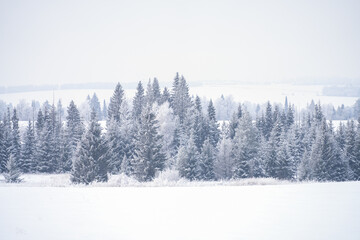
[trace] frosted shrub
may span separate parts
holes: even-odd
[[[153,182],[161,185],[166,185],[166,183],[173,182],[177,182],[181,180],[181,178],[178,171],[179,170],[167,169],[166,170],[159,172],[157,177],[153,180]]]

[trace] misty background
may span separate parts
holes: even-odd
[[[190,84],[235,83],[346,84],[359,84],[360,80],[360,14],[360,1],[354,1],[197,1],[6,1],[0,0],[0,84],[2,90],[27,85],[36,85],[37,90],[45,85],[63,88],[82,88],[82,84],[96,83],[94,88],[113,88],[116,82],[128,83],[132,86],[139,81],[145,81],[156,76],[160,82],[171,82],[176,72],[182,72]]]

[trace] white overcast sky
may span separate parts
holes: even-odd
[[[7,86],[34,84],[54,84],[96,82],[135,82],[157,76],[160,82],[170,81],[177,71],[184,75],[188,81],[262,81],[271,82],[277,80],[297,81],[304,78],[343,78],[356,79],[360,78],[360,0],[350,1],[345,0],[331,1],[304,0],[284,1],[257,0],[179,1],[92,1],[68,0],[50,1],[0,0],[0,85]]]

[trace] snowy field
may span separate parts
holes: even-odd
[[[235,101],[242,102],[248,101],[254,103],[262,104],[268,101],[279,103],[284,103],[285,98],[287,95],[289,101],[297,107],[302,108],[304,107],[313,100],[317,103],[319,101],[323,104],[327,104],[331,103],[336,107],[342,104],[346,106],[351,106],[356,102],[357,98],[355,97],[343,97],[323,96],[322,93],[323,86],[319,85],[297,85],[281,84],[259,85],[217,85],[213,84],[209,85],[192,86],[189,84],[191,95],[198,95],[201,97],[216,99],[222,95],[227,96],[232,95]],[[30,103],[34,99],[42,103],[47,100],[51,103],[54,95],[56,103],[59,98],[63,101],[63,106],[67,106],[71,100],[74,100],[77,105],[83,103],[88,95],[92,96],[95,91],[102,105],[104,98],[108,104],[108,102],[113,93],[114,89],[82,89],[80,90],[65,90],[45,91],[18,93],[0,94],[0,100],[16,105],[19,101],[23,99]],[[125,89],[126,97],[131,100],[135,94],[135,89]],[[143,83],[145,88],[146,90],[146,83]]]
[[[66,175],[43,176],[43,183],[57,182],[56,186],[61,186],[61,181],[65,187],[35,187],[42,182],[39,176],[25,175],[26,181],[33,183],[26,186],[26,182],[19,185],[1,183],[0,192],[0,239],[37,239],[142,239],[259,239],[360,239],[360,182],[328,183],[310,183],[292,184],[283,182],[277,185],[235,186],[194,186],[190,184],[185,187],[93,187],[77,186],[69,187],[65,180]]]

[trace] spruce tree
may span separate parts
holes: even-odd
[[[38,172],[45,173],[49,173],[53,172],[55,167],[55,163],[53,161],[53,151],[52,153],[53,147],[53,129],[51,119],[49,115],[48,111],[45,107],[44,120],[44,125],[40,133],[39,134],[37,141],[36,150],[36,167]]]
[[[273,120],[272,107],[269,101],[267,104],[264,121],[264,126],[263,130],[264,136],[266,139],[267,141],[270,137],[270,136],[273,126],[274,122]]]
[[[165,155],[162,151],[162,147],[161,140],[162,136],[158,134],[158,122],[155,115],[152,110],[150,105],[147,105],[143,112],[141,116],[140,127],[136,141],[135,145],[134,158],[134,165],[135,177],[140,181],[150,181],[155,177],[155,173],[164,169],[166,159]]]
[[[62,158],[61,162],[64,167],[63,171],[67,172],[71,170],[72,161],[75,156],[77,146],[80,141],[85,130],[82,120],[80,116],[80,113],[77,107],[73,101],[71,101],[67,109],[66,128],[63,134],[62,154]]]
[[[311,160],[314,165],[314,179],[321,181],[342,181],[346,180],[348,176],[347,168],[346,163],[342,157],[339,147],[337,145],[335,140],[328,127],[325,119],[323,119],[320,127],[317,132],[316,138],[311,154]]]
[[[22,179],[20,179],[21,172],[18,166],[15,158],[12,153],[10,156],[7,162],[6,166],[6,170],[4,174],[5,181],[8,183],[17,183],[22,181]]]
[[[291,180],[295,178],[295,167],[294,156],[291,155],[291,153],[285,132],[283,132],[282,135],[279,148],[278,149],[277,156],[278,166],[276,176],[277,174],[277,178],[282,179]]]
[[[95,111],[98,118],[100,121],[102,118],[102,113],[100,103],[98,98],[95,92],[90,100],[90,109],[93,109]]]
[[[247,112],[240,118],[238,127],[236,130],[235,136],[233,140],[232,156],[234,160],[233,178],[246,178],[250,176],[251,169],[250,168],[250,162],[254,160],[257,156],[259,139],[256,129],[253,125],[250,115]]]
[[[122,87],[120,83],[118,83],[115,88],[114,92],[110,100],[110,102],[107,111],[107,123],[112,119],[113,119],[118,122],[120,121],[120,109],[122,104],[124,100],[124,92]],[[105,100],[104,102],[104,107],[105,105]],[[104,109],[106,109],[105,106]]]
[[[25,173],[32,172],[36,171],[35,167],[35,154],[36,150],[35,133],[33,127],[32,121],[28,121],[28,126],[25,133],[24,139],[24,143],[22,146],[21,157],[22,167],[22,171]]]
[[[10,111],[8,107],[7,113],[4,116],[3,121],[4,122],[0,123],[1,128],[0,139],[0,166],[0,171],[2,172],[6,171],[6,165],[10,157],[12,146],[12,133],[10,115]]]
[[[208,128],[207,137],[208,137],[210,142],[213,146],[215,148],[219,140],[220,136],[219,126],[216,120],[216,116],[215,109],[213,105],[212,100],[210,100],[208,107],[208,125],[207,123]]]
[[[104,182],[108,180],[107,169],[107,163],[105,155],[106,153],[106,147],[104,139],[101,134],[101,127],[97,120],[96,113],[95,111],[92,111],[91,118],[88,129],[82,138],[77,151],[77,156],[74,160],[73,164],[73,168],[71,174],[71,181],[74,183],[80,183],[89,184],[94,181]]]
[[[14,160],[19,168],[22,170],[23,166],[23,164],[21,161],[21,144],[20,140],[19,121],[16,109],[13,109],[13,114],[11,119],[12,125],[11,138],[11,154],[13,155],[14,159]]]
[[[194,139],[193,135],[191,135],[186,145],[182,145],[179,150],[177,155],[178,167],[180,176],[190,180],[194,180],[198,179],[199,173],[199,167],[200,155],[195,145]]]
[[[160,99],[159,104],[164,104],[162,103],[168,102],[170,105],[170,98],[171,98],[169,90],[165,87],[163,90],[163,94],[162,92]]]
[[[215,180],[214,163],[216,158],[216,154],[215,149],[210,142],[209,139],[206,139],[201,150],[201,154],[199,164],[199,174],[198,178],[202,180],[208,181]]]
[[[232,176],[233,163],[233,159],[231,155],[232,144],[230,139],[225,136],[223,136],[219,142],[217,147],[218,151],[217,157],[214,165],[216,177],[218,179],[230,179]]]
[[[154,101],[160,105],[161,103],[161,94],[160,89],[159,82],[157,78],[154,78],[152,85],[152,88]]]
[[[135,96],[133,100],[133,115],[134,119],[140,120],[139,119],[141,118],[141,114],[143,109],[145,105],[145,100],[144,89],[141,82],[139,82],[137,87]]]
[[[356,135],[355,139],[354,154],[354,158],[349,162],[351,169],[353,173],[353,179],[356,180],[360,180],[360,118],[359,116],[357,127]]]

